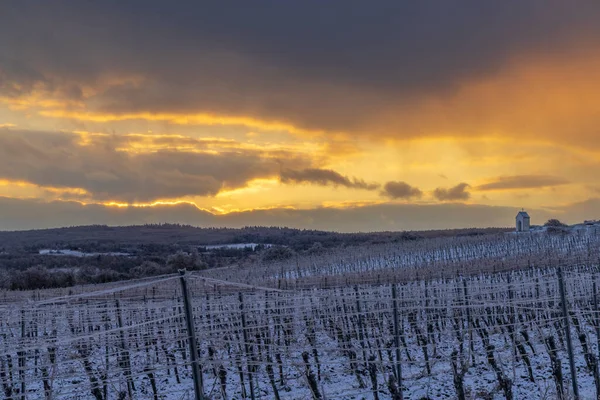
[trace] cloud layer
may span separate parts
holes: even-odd
[[[309,168],[311,169],[297,170],[285,169],[280,173],[280,178],[283,183],[310,183],[325,186],[329,185],[336,186],[342,186],[356,189],[373,190],[377,189],[380,185],[376,183],[368,183],[363,180],[355,178],[350,178],[330,169],[325,169]]]
[[[433,193],[435,198],[441,201],[462,201],[470,199],[470,193],[466,190],[471,186],[466,183],[461,183],[453,187],[447,188],[436,188]]]
[[[510,70],[517,60],[559,56],[568,64],[578,62],[573,49],[595,49],[600,43],[600,5],[591,2],[574,7],[561,1],[523,1],[484,2],[469,0],[458,5],[440,3],[383,1],[376,4],[358,1],[324,5],[315,1],[291,2],[263,1],[233,4],[200,4],[186,0],[175,5],[159,1],[97,2],[58,1],[46,4],[26,0],[0,6],[0,91],[3,97],[31,102],[47,109],[45,115],[78,115],[85,119],[86,112],[104,119],[126,115],[139,118],[160,113],[172,116],[201,113],[208,116],[240,116],[265,121],[280,122],[306,130],[373,133],[403,137],[418,135],[413,128],[421,127],[419,135],[438,135],[449,129],[444,124],[461,125],[464,131],[487,127],[484,122],[464,111],[470,107],[484,107],[477,114],[510,130],[513,121],[506,123],[497,110],[504,107],[486,90],[503,71]],[[502,94],[501,98],[519,101],[526,96],[521,91]],[[544,96],[550,111],[559,106],[552,96]],[[402,121],[405,129],[389,129],[389,125]],[[431,122],[423,126],[424,113]],[[589,58],[580,63],[591,66]],[[550,71],[560,75],[569,71]],[[531,95],[538,96],[533,85]],[[512,81],[521,79],[513,74]]]
[[[251,179],[276,176],[282,164],[292,167],[301,167],[310,165],[312,161],[300,155],[277,151],[272,152],[247,149],[233,149],[216,152],[210,151],[206,144],[197,143],[197,147],[185,150],[167,149],[142,153],[123,151],[124,138],[101,137],[97,139],[91,138],[91,143],[82,143],[80,136],[72,134],[7,130],[0,133],[0,178],[27,182],[45,187],[82,189],[85,193],[83,200],[135,202],[145,202],[167,198],[177,198],[185,196],[213,196],[222,190],[244,187]],[[187,144],[186,140],[173,139],[174,143]]]
[[[523,189],[530,189],[559,186],[570,183],[567,179],[555,176],[545,175],[517,175],[515,176],[504,176],[496,178],[490,182],[476,187],[477,190],[487,191],[500,190]]]
[[[384,186],[381,195],[389,197],[393,199],[408,199],[422,196],[422,191],[415,187],[411,186],[405,182],[399,181],[388,181]]]

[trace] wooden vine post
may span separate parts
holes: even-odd
[[[397,291],[396,284],[393,284],[392,287],[393,309],[394,333],[394,344],[396,355],[396,376],[398,384],[400,399],[401,400],[403,399],[402,380],[401,354],[400,347],[399,323],[398,320],[398,308]]]
[[[248,337],[248,333],[246,324],[246,320],[244,308],[243,296],[241,292],[239,292],[238,296],[240,304],[240,311],[241,315],[242,329],[244,344],[245,352],[247,360],[248,377],[250,388],[251,399],[255,400],[255,393],[253,379],[253,365],[250,365],[252,361],[250,355],[251,351]]]
[[[187,331],[188,331],[190,357],[194,384],[195,398],[197,400],[205,400],[203,389],[203,378],[198,359],[198,352],[194,326],[192,309],[187,286],[186,276],[186,270],[179,270],[180,276],[180,280],[182,291],[182,295],[184,303],[185,314]]]
[[[129,397],[133,399],[133,393],[135,390],[135,386],[133,380],[130,354],[128,350],[127,342],[125,336],[124,328],[119,300],[117,299],[115,302],[117,317],[117,321],[120,332],[120,338],[121,342],[122,354],[121,354],[124,372],[127,380],[127,388]]]
[[[557,268],[557,272],[561,302],[567,346],[573,390],[574,399],[579,400],[579,395],[575,365],[572,340],[571,337],[570,324],[566,301],[564,282],[562,271],[562,269],[560,266]]]
[[[593,296],[594,314],[594,318],[596,333],[597,344],[598,352],[598,356],[600,360],[600,321],[598,312],[599,312],[598,304],[597,291],[596,273],[593,273],[592,277],[593,279]]]

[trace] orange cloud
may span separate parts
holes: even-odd
[[[151,113],[147,112],[115,114],[107,113],[100,113],[88,111],[73,111],[62,109],[56,109],[52,110],[43,110],[39,112],[40,115],[53,118],[71,119],[83,121],[102,122],[133,120],[162,121],[180,125],[221,125],[244,126],[250,128],[268,131],[282,131],[310,136],[317,136],[322,135],[325,131],[303,129],[288,123],[277,121],[263,120],[255,118],[243,116],[230,116],[204,113],[188,114],[162,113]]]
[[[208,211],[203,209],[199,207],[193,202],[181,200],[158,200],[153,202],[141,203],[127,203],[114,201],[102,202],[82,202],[82,204],[100,204],[104,206],[110,207],[125,208],[131,207],[136,208],[144,208],[162,206],[173,206],[180,205],[184,204],[191,205],[201,210]]]
[[[46,200],[73,200],[90,198],[91,194],[87,191],[85,189],[73,187],[57,187],[45,185],[40,185],[23,180],[0,179],[0,195],[9,195],[16,198],[40,198]]]
[[[478,137],[510,140],[518,147],[514,139],[580,147],[600,148],[600,139],[597,128],[600,124],[600,103],[597,94],[600,90],[600,55],[595,48],[573,54],[561,54],[549,56],[516,57],[510,64],[493,75],[480,78],[465,79],[452,91],[436,95],[411,98],[403,102],[393,104],[370,122],[371,130],[384,137],[393,137],[397,139],[434,137],[471,138]]]
[[[504,190],[527,189],[553,187],[568,184],[571,182],[564,178],[556,176],[544,175],[517,175],[515,176],[503,176],[494,178],[488,182],[475,187],[476,190],[485,191]]]
[[[130,147],[130,140],[137,141],[140,137],[87,134],[79,136],[65,133],[7,130],[0,133],[0,177],[14,181],[27,181],[42,187],[81,188],[86,192],[69,193],[72,197],[87,194],[95,200],[113,200],[123,203],[149,203],[158,199],[171,198],[179,199],[186,196],[213,196],[222,191],[243,188],[254,179],[275,177],[282,168],[300,169],[310,167],[314,162],[311,154],[279,150],[246,149],[243,145],[225,149],[217,147],[223,143],[227,146],[237,146],[229,141],[208,141],[216,146],[210,149],[204,141],[188,138],[171,138],[164,144],[168,146],[155,151],[131,152],[118,150]],[[177,148],[179,143],[187,143],[194,146],[193,150]]]

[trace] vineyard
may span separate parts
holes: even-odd
[[[448,239],[348,251],[266,265],[258,270],[223,269],[164,276],[126,282],[39,291],[1,292],[3,316],[0,327],[0,399],[359,399],[600,399],[600,314],[598,302],[600,275],[598,260],[600,241],[595,231],[589,230],[567,235],[504,235],[499,237]]]

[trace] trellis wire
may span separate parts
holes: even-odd
[[[188,281],[206,393],[216,398],[241,394],[240,370],[246,380],[251,375],[257,398],[273,398],[266,367],[269,353],[281,398],[305,398],[313,395],[305,380],[306,367],[301,356],[303,351],[309,351],[312,373],[322,372],[316,385],[328,395],[337,398],[354,395],[372,396],[367,365],[374,365],[380,393],[391,396],[385,382],[398,365],[394,341],[394,320],[391,285],[361,285],[357,287],[265,292],[259,289],[235,286],[235,290],[216,291],[199,276],[191,274]],[[181,290],[176,279],[161,277],[143,282],[112,284],[87,293],[39,301],[11,302],[5,305],[0,332],[2,339],[0,353],[2,396],[16,398],[93,398],[110,399],[128,395],[128,384],[133,387],[132,398],[193,398],[191,364]],[[469,364],[470,338],[467,323],[467,308],[472,320],[484,327],[495,342],[495,353],[507,372],[515,362],[517,372],[526,369],[523,360],[512,360],[513,345],[506,341],[510,330],[529,332],[532,349],[544,353],[542,333],[560,338],[563,318],[556,277],[541,269],[530,271],[530,278],[512,282],[513,299],[509,302],[507,281],[493,275],[430,281],[427,300],[420,281],[399,284],[397,315],[400,325],[400,351],[405,391],[419,387],[453,392],[433,377],[441,371],[450,374],[453,350],[463,347],[463,361]],[[584,283],[595,273],[570,271],[565,274],[568,302],[579,323],[582,334],[572,328],[574,335],[596,339],[593,321],[600,316],[592,306],[592,286]],[[485,349],[475,332],[473,347],[476,360],[485,361]],[[243,290],[247,334],[244,340],[238,293]],[[548,370],[544,369],[534,374],[537,381],[548,383]],[[520,316],[512,322],[508,316],[512,306]],[[574,346],[578,361],[584,359],[581,346]],[[347,383],[343,388],[330,382],[338,378]],[[559,344],[558,350],[566,360],[565,345]],[[423,359],[423,349],[429,349],[430,360]],[[469,286],[468,297],[462,291],[463,285]],[[118,311],[123,317],[122,327],[118,322]],[[121,334],[126,339],[126,347],[121,344]],[[428,363],[432,375],[424,372]],[[591,349],[597,340],[588,340]],[[267,329],[272,340],[265,340]],[[535,291],[541,284],[545,290]]]

